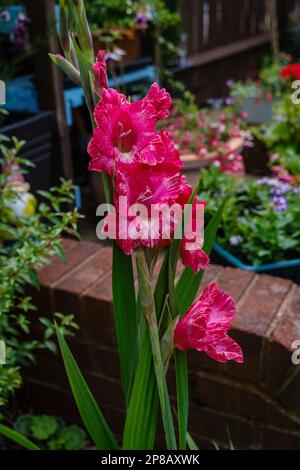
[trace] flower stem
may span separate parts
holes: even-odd
[[[151,283],[151,278],[144,250],[142,247],[137,250],[137,255],[136,259],[139,285],[139,293],[142,311],[144,315],[149,328],[150,338],[151,343],[153,360],[160,402],[166,441],[168,450],[176,450],[177,447],[172,414],[169,396],[167,386],[164,367],[162,359],[156,313],[153,293]]]

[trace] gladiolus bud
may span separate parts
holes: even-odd
[[[73,11],[75,18],[76,31],[78,36],[79,41],[82,51],[86,54],[91,58],[94,58],[93,45],[93,41],[92,36],[88,22],[87,18],[84,4],[83,0],[68,0],[72,3]]]
[[[53,61],[67,76],[73,83],[79,86],[81,84],[80,75],[79,71],[68,61],[61,55],[59,54],[55,55],[53,54],[49,54],[50,57]]]
[[[94,85],[96,93],[100,96],[103,89],[107,89],[108,87],[107,76],[107,70],[105,56],[105,52],[104,50],[100,50],[97,56],[97,60],[93,67]]]

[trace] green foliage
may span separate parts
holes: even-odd
[[[12,393],[22,385],[21,368],[34,362],[34,351],[38,348],[46,348],[55,351],[55,343],[50,339],[54,334],[54,329],[47,319],[39,318],[45,329],[43,340],[39,341],[30,338],[30,315],[37,308],[33,305],[31,297],[26,294],[25,286],[29,284],[35,288],[39,287],[37,270],[50,261],[50,257],[55,254],[64,259],[60,238],[65,233],[75,234],[77,220],[79,216],[77,209],[66,211],[65,206],[73,204],[73,185],[67,181],[62,181],[60,186],[53,188],[48,192],[41,192],[42,201],[39,205],[36,212],[32,211],[31,215],[16,215],[13,206],[18,202],[19,194],[11,186],[7,184],[10,178],[22,172],[25,176],[32,163],[18,156],[24,143],[14,138],[10,140],[4,136],[0,136],[0,164],[4,169],[0,176],[0,339],[6,343],[6,364],[0,367],[0,405],[4,404]],[[57,320],[64,333],[69,334],[75,326],[72,317],[58,315]]]
[[[225,106],[220,109],[200,109],[197,105],[194,96],[188,91],[184,91],[182,98],[174,100],[174,105],[173,112],[169,118],[160,125],[164,128],[172,133],[172,138],[181,154],[186,154],[195,153],[202,157],[211,152],[216,153],[216,151],[226,147],[230,139],[239,137],[244,139],[245,134],[242,129],[244,124],[242,119],[231,107]]]
[[[288,209],[281,212],[276,212],[272,199],[270,188],[267,184],[259,184],[250,179],[238,180],[228,175],[221,174],[217,168],[212,167],[202,173],[202,184],[200,188],[200,197],[207,202],[206,211],[207,220],[215,214],[220,203],[225,198],[229,198],[223,213],[221,228],[217,240],[222,246],[243,261],[249,264],[260,265],[266,263],[281,261],[300,257],[300,232],[299,228],[300,206],[300,193],[291,187],[284,197],[287,201]],[[232,241],[232,237],[237,237],[240,242],[236,245]]]
[[[274,105],[273,109],[274,117],[271,122],[267,123],[254,131],[257,137],[266,144],[267,148],[273,153],[272,160],[281,165],[293,175],[300,179],[300,106],[293,103],[290,94],[285,94],[279,102]]]
[[[67,425],[60,419],[53,416],[45,415],[34,416],[30,415],[20,415],[14,423],[14,430],[39,444],[40,448],[51,450],[82,450],[86,445],[86,439],[87,437],[85,431],[77,425]]]
[[[262,66],[258,74],[258,79],[256,80],[249,79],[245,81],[238,81],[230,86],[230,96],[239,103],[247,98],[261,98],[270,94],[274,97],[281,97],[282,93],[286,90],[286,81],[280,77],[280,72],[283,66],[287,65],[290,58],[285,53],[281,53],[279,64],[273,63],[271,58],[267,56],[262,59]]]
[[[96,35],[109,46],[121,38],[125,30],[131,29],[137,26],[136,16],[139,9],[144,7],[148,2],[144,0],[89,0],[86,4],[86,10],[92,31]]]

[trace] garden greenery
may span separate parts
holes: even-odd
[[[116,90],[107,88],[105,55],[103,51],[95,55],[83,0],[60,0],[61,36],[68,40],[61,41],[65,59],[60,56],[51,57],[68,75],[81,80],[94,131],[88,150],[91,157],[89,170],[102,172],[107,202],[113,201],[121,223],[124,211],[119,208],[118,199],[126,190],[131,204],[142,202],[146,205],[158,204],[167,208],[177,201],[181,212],[179,218],[172,218],[172,231],[167,239],[141,231],[136,240],[128,232],[124,238],[119,234],[113,244],[113,262],[112,283],[115,327],[120,359],[120,373],[126,413],[122,442],[117,441],[82,375],[59,329],[57,335],[72,392],[83,421],[97,449],[155,449],[159,406],[164,430],[166,447],[171,450],[198,447],[188,432],[189,399],[188,392],[187,349],[195,349],[205,353],[218,362],[232,360],[243,363],[242,349],[227,333],[236,311],[235,301],[214,283],[207,286],[199,298],[194,302],[205,269],[209,262],[209,256],[218,227],[224,203],[205,229],[205,242],[203,247],[202,227],[192,237],[187,227],[182,238],[176,236],[186,216],[193,222],[198,205],[203,209],[203,203],[196,196],[197,190],[187,184],[181,172],[182,163],[169,135],[157,127],[158,122],[168,117],[172,99],[169,94],[155,82],[145,97],[137,102],[132,102]],[[176,408],[174,413],[167,385],[168,365],[174,361],[176,373]],[[37,444],[4,426],[0,426],[0,432],[30,449],[37,449]],[[186,267],[175,286],[175,275],[179,256]],[[159,235],[163,228],[158,220],[147,218],[139,224],[154,224]],[[156,282],[152,275],[160,253],[163,258],[160,262],[160,272]],[[136,295],[133,269],[134,260],[137,268],[138,290]],[[174,423],[178,423],[178,434]],[[109,224],[109,213],[106,220]]]
[[[62,419],[49,415],[33,415],[27,414],[18,417],[13,424],[14,429],[21,434],[29,438],[38,443],[41,448],[47,450],[79,450],[84,449],[87,443],[87,437],[85,431],[77,425],[67,425]]]
[[[223,212],[221,227],[217,239],[218,243],[237,257],[246,264],[259,265],[300,258],[300,231],[299,227],[300,207],[300,190],[294,186],[271,177],[265,177],[258,180],[250,179],[238,179],[226,174],[222,174],[217,167],[213,166],[201,173],[200,197],[207,202],[206,215],[208,221],[217,212],[220,202],[227,198],[227,202]]]
[[[41,192],[42,201],[38,206],[35,213],[35,200],[33,196],[27,193],[18,193],[8,182],[13,178],[20,179],[32,165],[30,161],[18,155],[24,143],[15,138],[10,139],[2,135],[0,139],[0,165],[2,169],[0,176],[0,339],[6,343],[6,364],[0,367],[0,405],[4,405],[16,389],[22,385],[22,368],[34,362],[35,358],[34,352],[38,348],[47,348],[55,352],[56,347],[52,339],[54,331],[54,324],[47,319],[42,317],[43,312],[38,312],[41,324],[44,328],[44,338],[40,341],[33,339],[30,333],[30,318],[32,313],[36,308],[26,290],[26,286],[31,285],[35,288],[39,287],[37,270],[50,261],[50,257],[55,254],[64,259],[61,243],[61,237],[65,232],[75,234],[78,215],[77,209],[66,211],[66,205],[73,205],[73,187],[70,182],[62,181],[60,186],[54,187],[48,192]],[[62,333],[70,334],[75,326],[72,315],[66,317],[58,314],[56,318]],[[22,207],[24,196],[28,196],[26,211],[22,214],[19,206]]]

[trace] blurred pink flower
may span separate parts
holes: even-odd
[[[297,183],[297,178],[289,173],[285,168],[279,165],[272,167],[272,171],[273,175],[281,181],[292,185],[296,185]]]
[[[239,345],[231,338],[227,334],[230,324],[236,312],[236,306],[234,301],[230,295],[220,290],[216,284],[210,284],[203,292],[200,298],[191,306],[183,317],[177,323],[174,333],[174,346],[182,351],[193,349],[204,352],[213,359],[222,363],[232,360],[239,363],[243,363],[243,354]]]
[[[108,89],[107,75],[106,58],[105,60],[106,51],[104,50],[99,50],[97,57],[97,60],[92,69],[94,78],[94,84],[96,93],[100,96],[103,89]]]

